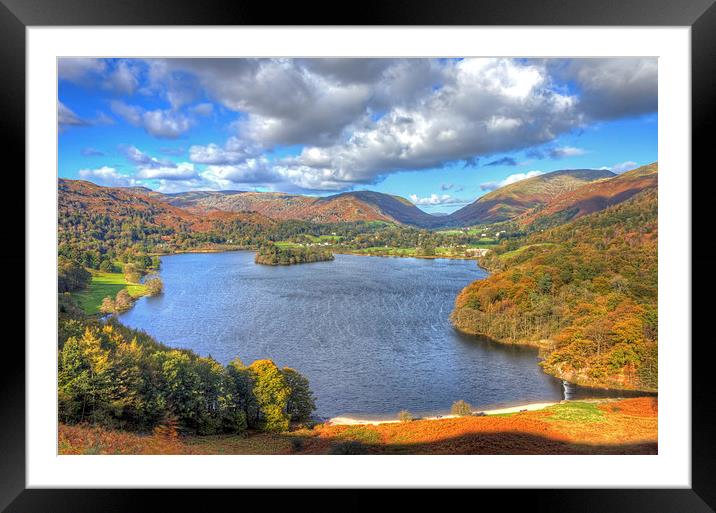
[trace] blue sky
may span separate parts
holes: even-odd
[[[554,170],[576,168],[608,168],[618,173],[657,160],[657,64],[655,59],[616,58],[612,59],[191,59],[61,59],[58,68],[59,176],[114,186],[140,185],[164,192],[192,190],[254,190],[323,195],[352,190],[372,190],[404,196],[428,212],[450,212],[501,185]]]

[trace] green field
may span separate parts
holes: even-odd
[[[301,247],[301,244],[293,242],[285,241],[278,241],[274,243],[274,245],[280,247],[286,247],[290,248],[295,247]]]
[[[92,279],[87,289],[74,293],[73,296],[79,305],[86,313],[91,314],[98,313],[100,304],[104,298],[109,296],[114,298],[120,290],[127,288],[129,293],[132,297],[140,297],[146,294],[146,287],[141,284],[129,284],[122,273],[108,273],[96,271],[92,271]]]
[[[333,235],[326,235],[316,236],[307,234],[304,236],[315,242],[336,242],[341,240],[342,238],[341,236]]]

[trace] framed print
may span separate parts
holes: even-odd
[[[70,1],[3,2],[1,18],[7,79],[2,87],[7,149],[20,160],[10,177],[8,212],[25,211],[25,233],[9,222],[9,240],[25,240],[25,254],[7,257],[10,280],[25,268],[25,351],[10,343],[3,401],[2,505],[9,511],[134,510],[150,494],[169,507],[192,507],[209,497],[244,493],[253,488],[464,488],[480,497],[508,493],[518,510],[543,500],[551,511],[713,511],[716,500],[707,346],[693,335],[692,318],[709,304],[692,301],[692,237],[703,213],[708,187],[692,188],[692,167],[704,167],[712,121],[716,10],[708,0],[681,5],[633,0],[609,9],[586,2],[503,3],[457,2],[445,5],[381,3],[345,19],[310,18],[293,7],[271,13],[253,3],[228,7],[177,2],[104,4]]]

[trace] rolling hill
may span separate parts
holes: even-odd
[[[505,343],[532,345],[540,348],[544,359],[541,365],[547,373],[584,386],[653,391],[657,390],[658,315],[658,192],[656,185],[644,189],[625,200],[581,217],[533,231],[515,241],[496,247],[479,262],[492,272],[487,278],[470,283],[457,297],[451,319],[456,328],[465,333],[484,336]],[[643,169],[616,182],[628,182],[643,174]]]
[[[215,221],[238,220],[261,225],[269,224],[273,221],[257,213],[249,212],[211,212],[203,215],[172,205],[165,201],[165,195],[140,187],[125,188],[119,187],[103,187],[87,181],[58,179],[58,212],[60,220],[79,215],[104,215],[116,220],[131,220],[139,217],[146,226],[175,230],[180,229],[199,232],[210,231],[213,227]]]
[[[589,183],[578,188],[555,197],[546,204],[524,214],[517,219],[518,223],[524,226],[534,225],[549,226],[561,223],[603,210],[626,200],[646,189],[656,188],[658,184],[658,163],[653,163],[618,175],[613,178]]]
[[[424,212],[404,198],[371,191],[348,192],[325,197],[307,196],[268,192],[213,191],[201,191],[166,195],[165,199],[169,204],[199,213],[215,211],[238,212],[253,211],[275,220],[295,219],[320,223],[352,222],[357,221],[383,221],[427,227],[440,225],[442,221]]]
[[[451,224],[463,226],[492,223],[513,219],[530,210],[543,205],[556,197],[579,188],[588,183],[613,177],[616,175],[608,170],[579,169],[575,170],[562,170],[544,174],[501,187],[481,197],[477,200],[453,213],[448,218]]]
[[[618,175],[606,170],[561,170],[534,177],[499,188],[451,214],[430,215],[403,197],[371,191],[353,191],[322,197],[270,192],[226,191],[195,191],[165,194],[142,187],[115,188],[99,186],[87,181],[60,179],[58,183],[60,213],[83,211],[119,218],[141,215],[150,225],[194,231],[209,231],[217,220],[240,220],[250,223],[265,224],[278,221],[297,220],[324,223],[381,221],[425,228],[486,224],[515,219],[522,226],[539,225],[551,226],[601,210],[624,201],[642,190],[656,186],[658,167],[656,163]]]

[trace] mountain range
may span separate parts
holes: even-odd
[[[208,230],[215,219],[239,219],[261,224],[293,219],[322,223],[366,221],[381,221],[425,228],[468,226],[513,220],[525,226],[557,217],[569,219],[597,211],[625,200],[642,190],[656,186],[659,165],[655,163],[618,175],[606,170],[582,169],[553,171],[498,188],[451,214],[432,215],[425,212],[403,197],[371,191],[347,192],[324,197],[268,192],[226,191],[198,191],[164,194],[142,187],[119,188],[103,187],[86,181],[59,179],[59,204],[61,212],[69,213],[74,209],[84,209],[113,216],[140,212],[158,225],[175,226],[181,225],[197,231]]]

